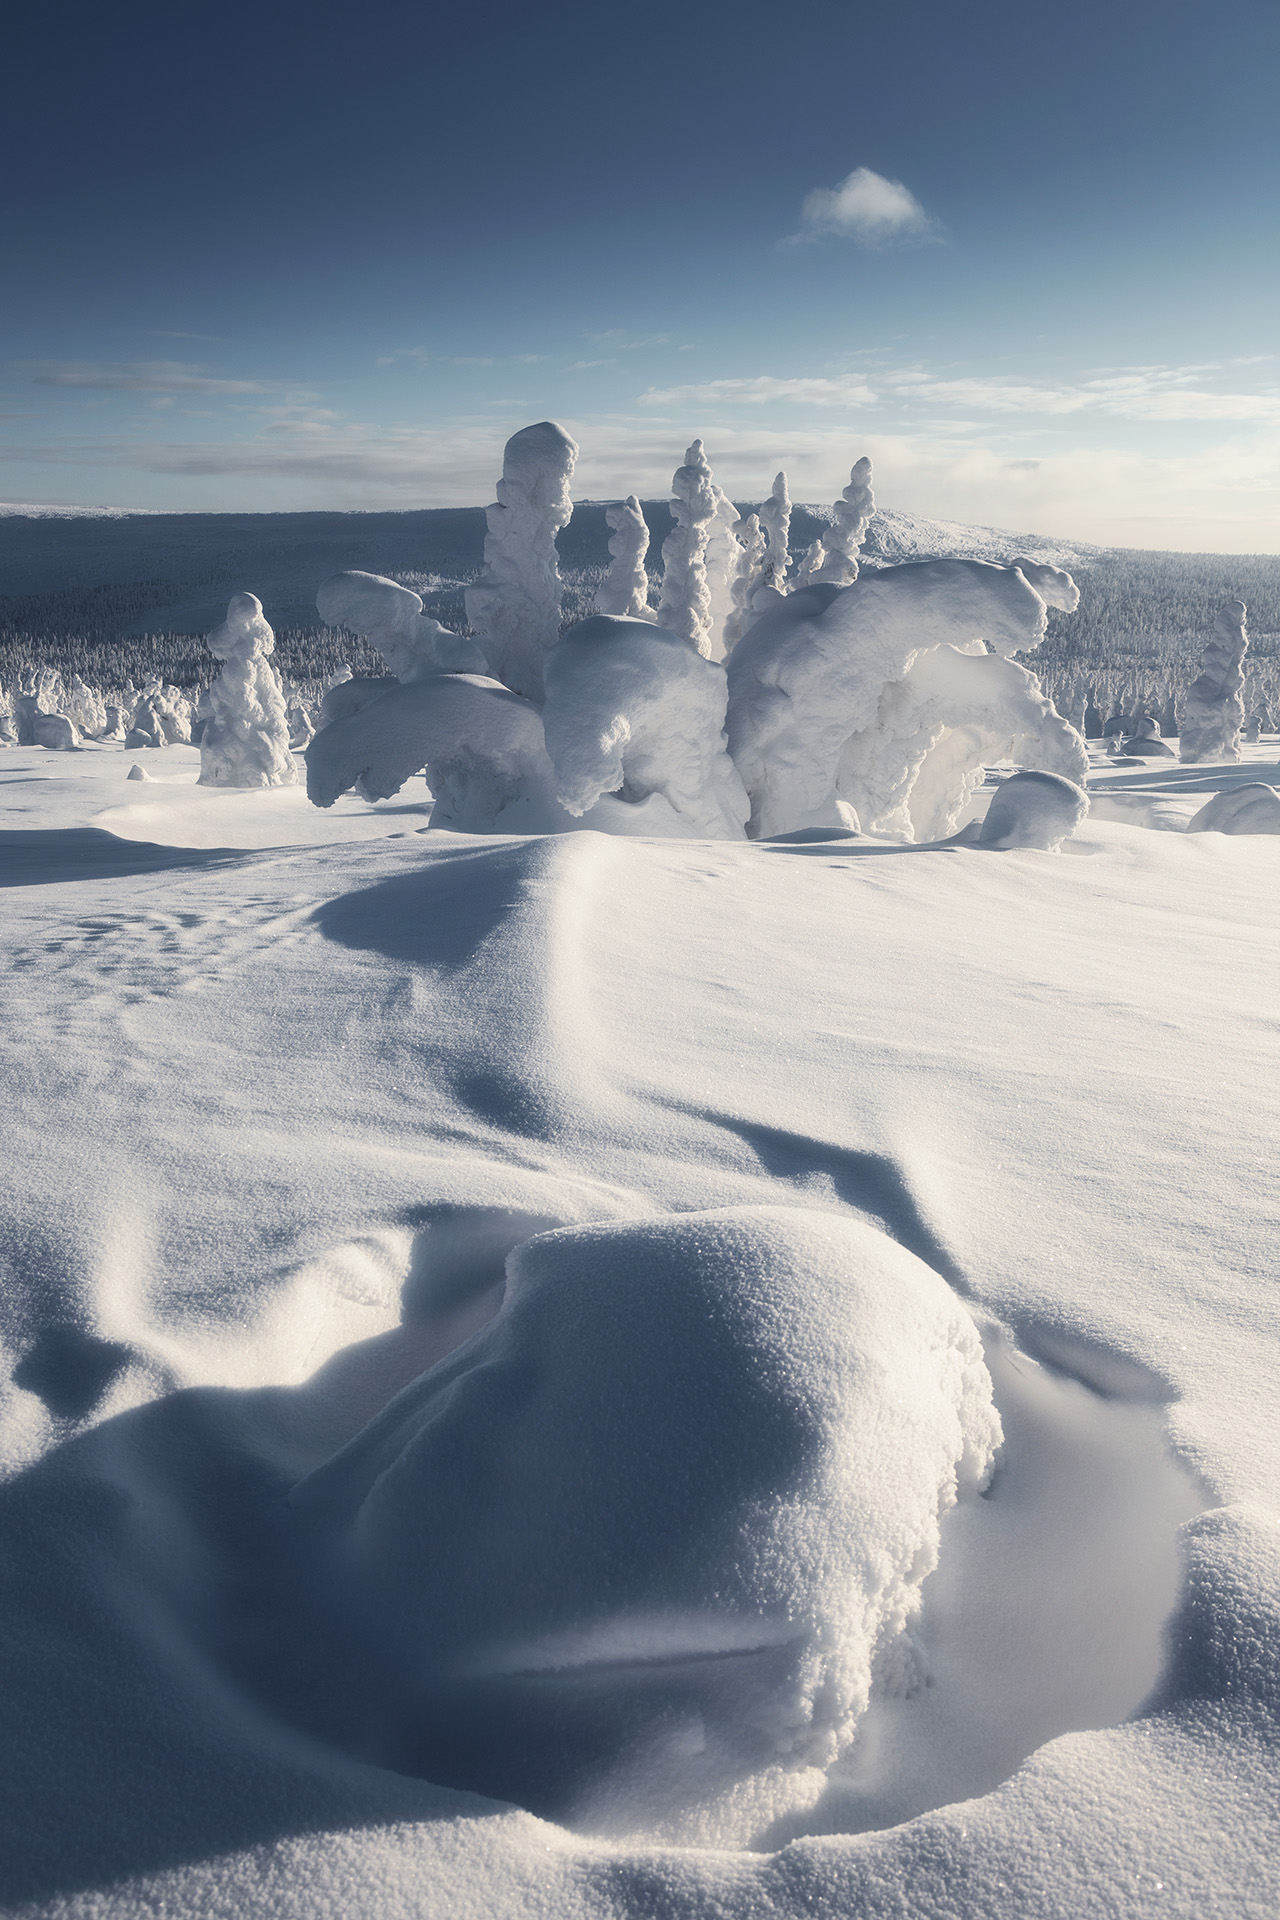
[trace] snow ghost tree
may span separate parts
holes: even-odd
[[[315,1598],[387,1695],[370,1701],[371,1759],[447,1784],[492,1794],[589,1830],[647,1834],[675,1843],[761,1846],[774,1823],[815,1806],[873,1703],[920,1682],[923,1658],[911,1639],[924,1581],[946,1551],[939,1524],[950,1508],[979,1498],[1003,1438],[978,1329],[938,1273],[873,1226],[795,1207],[744,1207],[560,1229],[525,1239],[507,1256],[504,1304],[489,1326],[407,1388],[342,1450],[293,1489],[291,1505],[317,1545]]]
[[[741,520],[736,507],[720,487],[712,483],[715,512],[708,533],[706,557],[710,626],[706,651],[710,658],[721,661],[727,652],[726,629],[735,609],[741,589],[744,552],[740,537]]]
[[[747,604],[752,607],[756,591],[767,588],[785,594],[790,560],[789,544],[792,507],[785,470],[776,475],[770,497],[759,508],[759,519],[765,533],[766,551],[759,577],[752,583]]]
[[[434,803],[429,824],[467,832],[555,832],[568,824],[554,798],[554,771],[547,755],[539,708],[496,681],[479,675],[432,675],[404,684],[355,679],[328,695],[343,706],[313,738],[306,752],[308,796],[316,806],[327,807],[355,787],[369,800],[389,799],[416,773],[425,772]]]
[[[657,625],[596,615],[569,631],[548,654],[545,668],[546,700],[543,713],[547,749],[555,766],[557,798],[569,814],[581,816],[606,794],[640,805],[657,795],[672,810],[674,830],[707,837],[742,837],[749,810],[747,795],[725,749],[724,723],[727,688],[723,671],[682,638]]]
[[[925,799],[930,827],[946,826],[982,759],[997,743],[1020,741],[1024,754],[1046,753],[1055,772],[1083,781],[1088,765],[1084,744],[1039,693],[1038,682],[1006,657],[1039,644],[1046,630],[1046,602],[1019,571],[974,561],[942,560],[879,570],[841,590],[827,583],[809,586],[771,603],[728,658],[730,752],[752,799],[751,835],[762,837],[813,826],[853,826],[911,839]],[[935,758],[912,819],[912,791]],[[937,649],[939,658],[926,667],[923,658]],[[947,712],[958,693],[961,712]]]
[[[688,446],[684,464],[676,470],[672,480],[674,528],[662,546],[664,568],[658,612],[658,621],[709,657],[711,650],[712,609],[706,562],[709,533],[717,511],[716,490],[701,439]]]
[[[570,484],[578,450],[570,436],[554,422],[545,421],[523,429],[507,440],[496,502],[488,508],[483,570],[477,582],[465,590],[466,613],[493,675],[517,693],[538,701],[542,695],[542,654],[559,636],[562,591],[555,537],[572,516]]]
[[[870,459],[864,456],[853,466],[849,484],[834,505],[832,525],[823,536],[812,544],[804,558],[797,579],[797,585],[828,583],[842,587],[852,584],[858,577],[858,555],[875,510]]]
[[[296,784],[299,772],[289,747],[287,715],[282,690],[269,658],[274,646],[274,635],[255,594],[239,593],[231,596],[225,622],[207,637],[207,646],[224,663],[222,671],[207,691],[208,713],[201,739],[201,766],[199,784],[232,788],[271,788]]]
[[[736,529],[740,557],[732,585],[730,610],[725,620],[723,631],[723,648],[727,656],[755,618],[750,602],[751,596],[762,579],[766,548],[766,537],[758,514],[752,513],[739,519]]]
[[[595,609],[600,614],[635,620],[651,619],[648,601],[649,582],[644,564],[651,537],[636,494],[631,494],[621,503],[606,509],[606,522],[612,533],[608,543],[611,561],[595,597]]]
[[[451,631],[423,611],[421,596],[387,578],[351,569],[331,576],[318,589],[315,605],[328,626],[344,627],[366,639],[382,654],[392,674],[403,683],[445,672],[484,672],[485,661],[477,644]]]
[[[1240,737],[1245,715],[1242,694],[1244,680],[1243,661],[1248,645],[1245,604],[1238,600],[1228,602],[1218,613],[1213,634],[1203,656],[1201,673],[1187,691],[1180,741],[1180,760],[1186,763],[1241,761]]]

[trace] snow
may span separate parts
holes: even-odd
[[[913,788],[923,782],[914,810],[926,833],[951,830],[985,764],[1003,757],[1002,739],[1049,770],[1080,779],[1087,767],[1084,744],[1041,696],[1033,676],[1007,659],[1014,651],[1036,647],[1046,631],[1046,603],[1019,570],[950,559],[863,574],[847,589],[819,583],[772,600],[727,661],[729,749],[752,799],[752,836],[769,837],[811,826],[852,825],[909,839],[914,833]]]
[[[608,546],[611,560],[596,596],[595,606],[597,613],[631,619],[648,619],[648,578],[644,563],[651,537],[637,497],[633,493],[619,504],[606,509],[606,522],[610,530]]]
[[[977,839],[978,845],[1004,850],[1019,848],[1055,851],[1078,830],[1090,807],[1087,793],[1066,777],[1045,771],[1021,771],[1000,785],[987,808]]]
[[[55,1920],[337,1913],[783,1920],[912,1914],[938,1920],[1271,1913],[1279,1902],[1280,1393],[1273,1274],[1280,1210],[1270,1140],[1279,1072],[1280,836],[1149,830],[1101,812],[1126,800],[1186,821],[1212,794],[1280,784],[1273,740],[1229,764],[1090,767],[1091,813],[1057,855],[808,836],[784,842],[426,831],[426,806],[197,786],[197,749],[167,747],[143,793],[120,746],[6,749],[0,797],[5,1105],[0,1531],[5,1910]],[[448,1680],[562,1701],[531,1716],[547,1765],[490,1798],[501,1720],[477,1716],[447,1758],[462,1786],[377,1748],[385,1701],[403,1711],[444,1654],[431,1620],[481,1669]],[[777,1596],[833,1686],[794,1685],[785,1645],[728,1634],[718,1596]],[[839,1758],[755,1767],[765,1735],[846,1725]],[[596,1659],[658,1666],[631,1695],[600,1685]],[[592,1696],[608,1765],[581,1767],[581,1708]],[[1005,1436],[983,1493],[985,1377]],[[374,1503],[356,1560],[342,1496]],[[417,1469],[447,1455],[476,1467],[467,1487]],[[151,808],[146,836],[109,830],[113,809]],[[860,1665],[880,1606],[893,1659]],[[365,1690],[367,1641],[401,1685]],[[659,1737],[617,1748],[633,1710]],[[394,691],[416,700],[464,682],[448,676]],[[880,1547],[887,1578],[872,1591],[862,1554]],[[947,1505],[963,1435],[978,1436]],[[403,1465],[370,1478],[380,1446]]]
[[[858,556],[875,510],[871,462],[865,455],[853,466],[849,483],[833,506],[830,531],[811,546],[803,561],[796,581],[801,585],[828,583],[841,587],[852,584],[858,575]]]
[[[316,605],[326,625],[341,626],[369,640],[381,652],[391,673],[404,683],[442,672],[485,672],[485,659],[475,643],[453,632],[425,613],[420,595],[384,577],[357,570],[348,570],[331,575],[318,589]]]
[[[1187,824],[1187,832],[1214,832],[1235,834],[1280,833],[1280,791],[1266,783],[1246,781],[1213,795]]]
[[[284,699],[269,657],[274,648],[274,633],[264,617],[261,603],[253,593],[236,593],[229,600],[226,621],[207,637],[208,649],[225,665],[206,693],[208,715],[201,736],[201,785],[239,788],[268,788],[293,785],[299,776],[290,748]],[[128,735],[125,746],[147,744],[146,738]]]
[[[750,808],[745,789],[725,749],[724,727],[727,687],[724,673],[686,640],[658,625],[597,615],[571,629],[546,656],[545,742],[555,767],[557,800],[571,815],[581,817],[604,795],[621,794],[623,802],[638,803],[658,794],[671,807],[685,833],[740,839]]]
[[[710,658],[713,651],[713,602],[707,567],[708,543],[723,497],[715,485],[702,441],[696,440],[687,448],[684,463],[676,469],[672,481],[674,528],[663,544],[663,570],[657,620]]]
[[[1248,647],[1245,603],[1233,600],[1219,611],[1214,631],[1203,656],[1203,670],[1187,691],[1179,754],[1184,763],[1240,759],[1241,733],[1245,716],[1242,696],[1244,655]]]
[[[542,690],[542,655],[559,635],[561,584],[555,539],[572,515],[570,484],[578,450],[570,436],[554,422],[541,422],[521,430],[507,440],[496,502],[488,508],[483,573],[465,592],[466,613],[493,675],[518,694],[538,701]]]

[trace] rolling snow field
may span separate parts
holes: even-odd
[[[893,845],[822,831],[752,842],[431,831],[421,779],[387,802],[198,787],[199,749],[0,750],[5,1109],[0,1527],[3,1911],[15,1915],[750,1920],[787,1916],[1267,1916],[1280,1908],[1280,1194],[1274,1146],[1280,1089],[1280,835],[1180,831],[1212,792],[1280,776],[1274,737],[1233,766],[1092,762],[1090,817],[1058,853]]]

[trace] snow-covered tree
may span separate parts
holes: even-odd
[[[869,572],[845,590],[819,583],[772,602],[728,658],[730,751],[752,799],[751,834],[762,837],[814,825],[850,825],[852,812],[866,830],[932,837],[967,796],[978,768],[1007,744],[1039,741],[1047,769],[1083,781],[1088,764],[1083,742],[1044,698],[1034,677],[1007,657],[1039,644],[1046,631],[1046,602],[1019,570],[963,560],[943,560]]]
[[[872,469],[870,459],[864,456],[852,467],[850,482],[834,505],[832,523],[824,535],[812,543],[803,560],[797,580],[798,585],[829,583],[843,588],[858,578],[859,565],[858,556],[875,508],[872,486]]]
[[[558,800],[572,816],[583,816],[603,795],[619,795],[635,805],[660,795],[689,834],[741,839],[749,810],[747,795],[725,749],[724,725],[727,685],[723,671],[678,636],[658,625],[596,616],[571,629],[547,655],[544,718],[546,745],[556,770]]]
[[[714,516],[708,530],[706,565],[710,612],[707,655],[714,660],[722,660],[727,652],[726,629],[734,611],[744,555],[739,532],[741,521],[737,508],[720,487],[713,482]]]
[[[687,640],[708,658],[711,650],[712,606],[706,563],[708,540],[717,509],[716,490],[701,439],[696,439],[687,449],[684,464],[676,470],[672,480],[674,528],[662,546],[664,568],[658,612],[658,623]]]
[[[731,605],[723,626],[723,646],[727,657],[756,616],[751,608],[750,597],[761,579],[766,550],[766,536],[757,513],[741,516],[735,528],[738,550],[738,560],[731,586]]]
[[[648,603],[649,585],[645,562],[651,535],[637,496],[631,494],[621,503],[607,508],[605,518],[611,534],[608,544],[611,561],[595,597],[595,610],[600,614],[635,620],[652,619]]]
[[[343,627],[366,639],[381,653],[393,675],[403,683],[445,672],[484,673],[485,659],[475,642],[450,630],[424,612],[420,595],[388,578],[357,570],[347,570],[328,577],[317,591],[316,604],[322,619],[328,626]]]
[[[571,437],[555,422],[546,421],[524,428],[507,440],[496,502],[488,507],[483,573],[465,592],[466,614],[493,674],[512,690],[536,701],[542,697],[542,656],[559,636],[562,588],[555,537],[572,515],[570,484],[578,449]]]
[[[226,620],[206,638],[210,652],[224,663],[221,673],[207,690],[208,712],[201,739],[200,784],[234,788],[268,788],[292,785],[298,781],[298,769],[289,748],[287,716],[282,691],[269,657],[274,648],[274,632],[263,616],[261,602],[252,593],[236,593],[229,601]]]
[[[1236,600],[1228,602],[1218,613],[1213,634],[1204,652],[1201,673],[1187,691],[1180,743],[1180,760],[1185,763],[1241,761],[1240,738],[1245,715],[1241,691],[1244,683],[1243,662],[1248,645],[1245,602]]]
[[[752,601],[756,590],[767,587],[785,593],[790,560],[789,543],[792,507],[785,470],[776,475],[770,496],[759,508],[759,519],[765,533],[766,551],[760,577],[752,583]]]

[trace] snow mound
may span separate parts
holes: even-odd
[[[1280,834],[1280,791],[1263,782],[1250,782],[1216,792],[1187,824],[1186,832],[1216,832],[1228,834]]]
[[[375,1673],[366,1716],[372,1759],[440,1782],[480,1789],[597,1831],[643,1833],[694,1844],[746,1843],[816,1802],[873,1698],[908,1692],[922,1679],[910,1636],[924,1578],[937,1562],[940,1516],[984,1487],[1001,1434],[977,1329],[934,1270],[875,1229],[843,1217],[765,1206],[563,1229],[523,1242],[507,1259],[507,1300],[491,1325],[408,1388],[346,1448],[300,1484],[293,1495],[318,1532],[332,1606]]]
[[[547,749],[555,766],[557,798],[570,815],[581,816],[606,793],[635,803],[659,793],[695,834],[741,839],[750,804],[725,747],[724,727],[727,687],[724,672],[686,640],[653,622],[595,615],[569,631],[547,654],[544,672],[546,695],[543,717]]]
[[[1067,778],[1045,771],[1021,771],[1002,783],[991,801],[977,837],[978,845],[998,849],[1026,848],[1053,852],[1079,828],[1089,811],[1089,798],[1083,789]]]
[[[328,577],[318,590],[315,603],[323,621],[330,626],[342,626],[370,641],[383,655],[392,673],[403,683],[443,672],[486,672],[483,652],[470,640],[451,631],[425,613],[420,595],[385,577],[357,570],[347,570]]]

